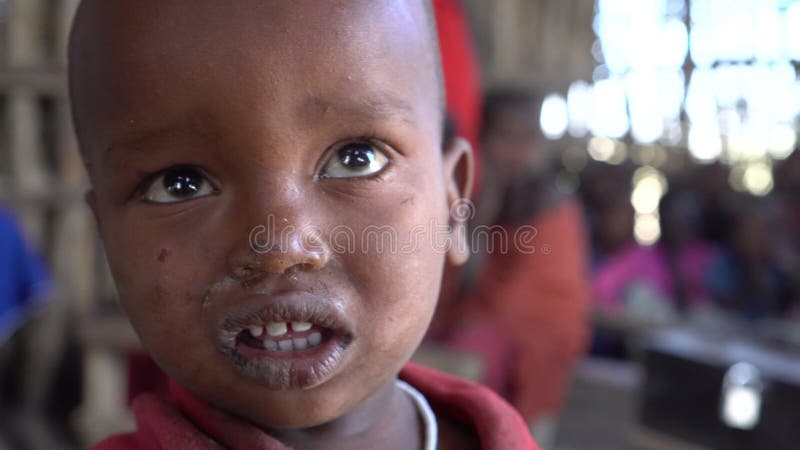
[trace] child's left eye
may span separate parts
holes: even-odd
[[[389,163],[389,159],[385,153],[374,145],[367,142],[354,142],[343,146],[327,161],[320,174],[320,178],[351,178],[368,176],[379,172]]]
[[[216,191],[205,177],[196,169],[191,167],[173,167],[157,174],[152,180],[147,188],[144,195],[145,199],[155,203],[177,203],[212,194]]]

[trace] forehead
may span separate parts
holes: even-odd
[[[299,113],[323,113],[331,109],[363,105],[379,109],[405,110],[423,121],[436,122],[436,86],[434,60],[425,10],[422,1],[360,0],[295,0],[291,1],[239,0],[235,3],[219,0],[196,0],[190,3],[178,0],[90,0],[83,5],[73,37],[72,61],[73,93],[78,98],[78,115],[89,115],[93,135],[103,144],[117,136],[173,118],[185,117],[189,111],[208,110],[215,104],[246,108],[251,114],[287,117]]]

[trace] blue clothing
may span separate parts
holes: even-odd
[[[749,273],[741,260],[728,248],[723,251],[716,263],[711,266],[707,279],[707,284],[710,292],[720,306],[740,312],[746,319],[757,320],[766,317],[783,315],[790,304],[790,284],[788,276],[782,272],[776,264],[766,261],[760,263],[754,273]]]
[[[9,213],[0,208],[0,345],[15,332],[47,297],[50,289],[50,281],[46,270],[40,258],[27,245],[18,225]]]

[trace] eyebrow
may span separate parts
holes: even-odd
[[[324,116],[332,111],[339,117],[344,116],[353,120],[364,121],[389,118],[398,119],[406,123],[411,124],[415,122],[415,110],[411,103],[395,94],[384,92],[367,92],[356,97],[334,96],[322,96],[312,95],[302,102],[297,112],[297,116],[301,121],[309,123],[316,123]],[[173,123],[114,140],[105,149],[104,154],[108,155],[119,148],[137,148],[148,142],[187,132],[179,123]]]
[[[410,102],[392,93],[382,92],[371,92],[367,91],[355,97],[337,96],[326,97],[313,95],[303,102],[297,112],[299,119],[308,122],[315,122],[331,111],[339,116],[351,117],[358,120],[381,119],[388,118],[401,120],[407,123],[412,123],[416,121],[415,109]]]
[[[143,144],[151,141],[161,139],[181,133],[180,128],[172,124],[168,125],[144,131],[130,136],[126,136],[120,139],[114,140],[105,148],[104,154],[108,155],[118,148],[135,148],[139,147]]]

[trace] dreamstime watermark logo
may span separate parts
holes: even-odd
[[[468,199],[462,199],[457,200],[450,205],[450,215],[451,219],[457,222],[462,223],[471,221],[475,217],[476,211],[474,203]]]
[[[449,210],[451,219],[445,224],[435,220],[400,229],[396,226],[372,224],[359,228],[341,224],[326,231],[317,226],[296,227],[283,219],[279,220],[274,214],[267,215],[265,223],[252,228],[249,234],[249,245],[253,252],[260,254],[274,253],[278,254],[292,251],[319,252],[327,247],[332,253],[347,254],[361,253],[366,254],[409,254],[418,252],[426,246],[437,252],[447,252],[455,246],[458,251],[463,251],[507,254],[512,250],[517,253],[532,254],[538,251],[547,255],[551,250],[548,244],[537,246],[536,241],[538,230],[530,225],[511,227],[479,225],[468,229],[467,225],[475,216],[476,211],[474,203],[467,199],[461,199],[452,203]]]

